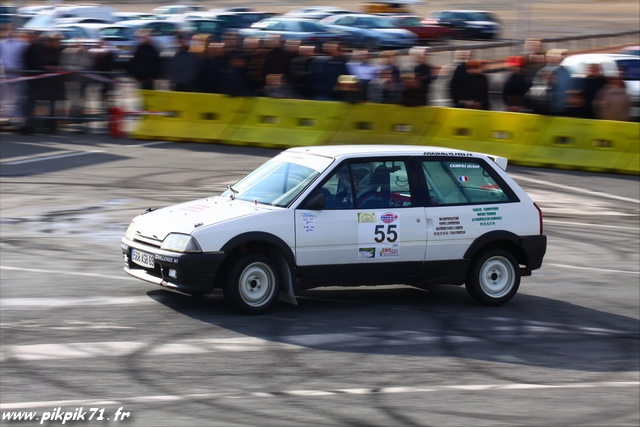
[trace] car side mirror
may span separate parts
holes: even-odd
[[[314,196],[308,200],[306,201],[305,206],[304,204],[305,209],[312,210],[320,210],[325,209],[326,205],[326,195],[323,193],[319,193]]]

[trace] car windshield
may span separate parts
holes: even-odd
[[[233,199],[280,207],[287,207],[330,163],[330,158],[319,162],[301,158],[287,158],[288,156],[281,155],[267,162],[222,193],[220,197],[228,197]]]
[[[483,12],[472,12],[474,13],[470,13],[466,14],[465,19],[469,21],[493,21],[492,17],[487,13]]]
[[[384,18],[373,18],[370,20],[372,24],[369,28],[382,28],[380,29],[389,28],[393,28],[395,27],[393,23],[389,20]]]
[[[640,80],[640,60],[634,59],[628,60],[620,60],[616,61],[617,64],[620,71],[620,77],[624,80]]]

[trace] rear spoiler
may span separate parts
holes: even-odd
[[[508,163],[508,159],[507,158],[493,155],[486,154],[489,158],[495,162],[500,168],[506,171]]]

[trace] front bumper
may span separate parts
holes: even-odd
[[[136,278],[180,292],[190,294],[199,294],[208,293],[212,291],[215,278],[223,261],[226,257],[227,253],[180,253],[162,250],[156,247],[122,238],[121,247],[125,264],[124,268],[125,272]],[[131,254],[132,248],[141,251],[154,255],[154,269],[133,263]]]

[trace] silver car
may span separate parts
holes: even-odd
[[[345,32],[347,35],[344,40],[347,44],[364,47],[370,49],[382,49],[389,48],[394,49],[407,48],[420,44],[416,34],[410,31],[396,28],[389,20],[381,16],[362,14],[342,14],[340,15],[334,15],[320,20],[319,23],[332,30]]]
[[[239,33],[242,38],[252,37],[263,38],[272,35],[278,35],[284,40],[299,40],[304,44],[311,44],[318,45],[327,42],[333,42],[342,41],[345,34],[341,31],[328,29],[313,20],[296,18],[277,17],[263,20],[255,23],[249,28],[239,30]]]

